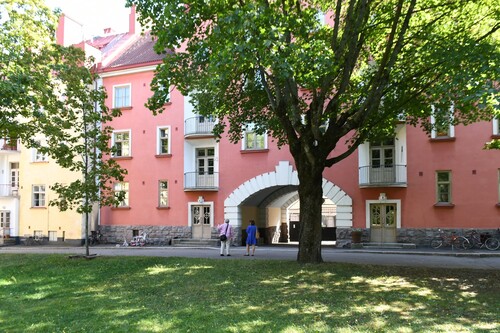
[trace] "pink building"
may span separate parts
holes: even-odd
[[[255,220],[265,243],[298,241],[299,212],[297,186],[298,180],[293,161],[286,147],[278,150],[271,137],[253,134],[250,123],[239,144],[233,144],[224,138],[218,142],[211,132],[214,123],[212,119],[201,117],[193,112],[189,99],[171,86],[170,101],[162,114],[155,116],[145,107],[156,65],[161,62],[162,56],[154,53],[152,36],[136,34],[134,15],[132,11],[129,33],[96,38],[90,44],[103,52],[100,74],[109,96],[107,104],[110,108],[121,108],[123,115],[109,124],[114,128],[112,144],[117,149],[114,157],[128,172],[125,182],[115,185],[115,191],[126,191],[126,198],[119,207],[100,209],[100,227],[108,237],[119,242],[145,231],[156,244],[167,244],[173,239],[216,240],[216,226],[228,218],[238,234],[238,239],[244,239],[244,230],[251,219]],[[350,238],[351,228],[362,228],[364,241],[380,243],[404,242],[426,245],[439,228],[461,232],[472,229],[492,231],[500,226],[500,153],[482,150],[484,143],[499,135],[499,122],[494,119],[465,127],[446,125],[429,136],[421,130],[401,123],[392,139],[384,142],[366,143],[359,147],[358,152],[324,172],[323,188],[325,201],[323,208],[324,240]]]

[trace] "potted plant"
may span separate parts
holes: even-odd
[[[352,243],[361,243],[362,229],[360,228],[353,228],[351,233]]]

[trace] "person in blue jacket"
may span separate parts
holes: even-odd
[[[249,256],[250,254],[250,246],[252,249],[252,254],[250,255],[254,256],[255,252],[255,248],[257,241],[257,227],[255,226],[255,222],[254,220],[250,220],[250,224],[247,228],[246,231],[247,235],[246,244],[246,252],[245,256]]]

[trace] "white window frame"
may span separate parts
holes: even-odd
[[[113,186],[113,190],[115,193],[120,192],[124,192],[125,196],[123,200],[116,206],[119,207],[130,207],[130,197],[129,199],[130,187],[129,182],[123,181],[125,182],[119,182],[114,184]]]
[[[0,213],[0,228],[6,228],[10,229],[11,223],[11,212],[6,210],[1,210]]]
[[[366,200],[365,203],[365,225],[366,229],[370,229],[371,225],[371,213],[370,208],[371,204],[396,204],[396,228],[399,229],[401,228],[401,200],[399,199],[381,199],[377,200]]]
[[[46,186],[41,184],[36,184],[32,185],[32,196],[31,194],[32,207],[46,207]],[[35,195],[39,195],[38,199],[35,199]]]
[[[158,181],[158,207],[163,207],[161,208],[168,207],[169,207],[169,203],[168,186],[168,180],[163,179]],[[164,183],[166,184],[166,188],[162,188],[162,183]],[[165,199],[166,203],[162,203],[162,199]]]
[[[492,122],[493,124],[492,135],[499,136],[500,134],[500,124],[499,117],[494,117]]]
[[[450,121],[448,131],[446,136],[439,135],[435,127],[434,129],[434,124],[436,123],[436,119],[435,115],[436,109],[434,105],[431,105],[432,112],[431,115],[431,123],[433,127],[431,131],[431,138],[454,138],[455,136],[454,126],[452,122],[453,122],[454,116],[454,104],[453,102],[450,106],[449,111]]]
[[[131,87],[131,83],[127,83],[129,84],[125,84],[115,85],[113,87],[113,98],[112,100],[113,108],[125,108],[130,107],[132,106],[131,99],[131,92],[132,88]],[[122,97],[120,97],[120,101],[122,101],[123,105],[117,103],[117,89],[121,89],[124,88],[128,88],[128,96]]]
[[[158,126],[157,129],[157,155],[170,155],[171,153],[171,127],[169,126]],[[162,152],[162,141],[166,138],[161,136],[161,131],[166,129],[167,133],[166,139],[168,140],[168,145],[167,152]]]
[[[452,174],[451,170],[437,170],[435,174],[436,184],[436,194],[435,192],[436,198],[436,203],[439,204],[450,204],[453,202],[452,199]],[[440,193],[439,189],[440,185],[447,185],[448,187],[448,194],[447,192],[448,197],[448,201],[441,201],[440,198]],[[449,177],[447,181],[439,181],[438,177],[439,173],[447,173]]]
[[[116,135],[118,134],[127,133],[128,135],[128,154],[126,155],[123,154],[123,148],[121,154],[122,155],[117,155],[115,151],[113,154],[113,157],[131,157],[132,155],[132,134],[130,129],[126,129],[124,130],[117,130],[113,131],[112,140],[112,147],[115,147],[116,142],[126,142],[124,141],[117,141],[116,139]]]
[[[268,149],[268,146],[267,133],[261,134],[256,134],[254,130],[253,129],[254,126],[251,124],[244,129],[243,135],[242,146],[242,150],[249,151],[253,151],[264,150]],[[247,147],[248,142],[248,134],[255,134],[255,138],[253,141],[253,146],[251,147]],[[258,143],[258,139],[261,135],[263,139],[263,147],[256,147],[256,143]]]
[[[58,238],[57,240],[57,231],[48,231],[48,238],[49,242],[57,242]]]

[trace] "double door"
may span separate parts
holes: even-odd
[[[370,241],[376,243],[392,243],[396,242],[397,216],[397,208],[396,204],[389,203],[385,204],[380,204],[370,204],[370,227],[371,237]]]
[[[211,207],[208,205],[196,205],[192,207],[191,215],[192,217],[192,238],[197,239],[210,239],[211,237],[212,226],[211,215]]]

